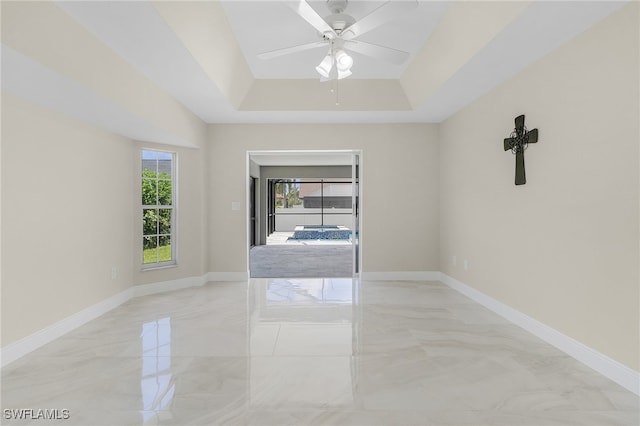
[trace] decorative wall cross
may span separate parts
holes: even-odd
[[[536,143],[538,140],[538,129],[535,129],[528,131],[524,124],[525,120],[525,115],[521,115],[515,118],[515,128],[511,133],[509,138],[504,138],[504,151],[511,150],[516,157],[515,174],[515,185],[521,185],[526,183],[526,179],[524,157],[524,151],[526,150],[529,143]]]

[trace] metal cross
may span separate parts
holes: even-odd
[[[524,151],[526,150],[529,143],[536,143],[538,140],[538,129],[534,129],[529,132],[524,124],[525,120],[525,115],[521,115],[515,118],[515,127],[509,137],[504,139],[504,151],[510,150],[516,155],[515,176],[515,185],[521,185],[526,183],[524,156]]]

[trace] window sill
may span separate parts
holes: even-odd
[[[175,268],[178,266],[176,262],[172,264],[163,265],[155,266],[145,266],[141,267],[141,272],[154,271],[158,270]]]

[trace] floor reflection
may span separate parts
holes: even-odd
[[[347,409],[353,407],[354,401],[353,389],[355,381],[352,360],[357,332],[354,311],[358,287],[356,279],[275,279],[254,281],[250,289],[250,326],[249,337],[250,359],[249,364],[250,406],[258,408],[315,408],[322,406]]]
[[[273,279],[266,282],[266,300],[268,304],[289,304],[287,305],[308,303],[317,304],[351,304],[353,300],[353,293],[354,287],[352,279],[346,278],[325,279]]]
[[[167,317],[155,321],[145,322],[142,326],[141,338],[142,342],[142,372],[140,382],[143,407],[143,418],[145,422],[154,417],[156,412],[166,410],[171,404],[175,391],[175,385],[171,369],[171,318]]]

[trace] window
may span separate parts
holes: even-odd
[[[142,195],[143,241],[142,263],[144,268],[150,268],[171,265],[175,264],[175,218],[176,214],[175,207],[175,154],[170,152],[143,150],[141,155],[142,161],[142,177],[141,181]]]

